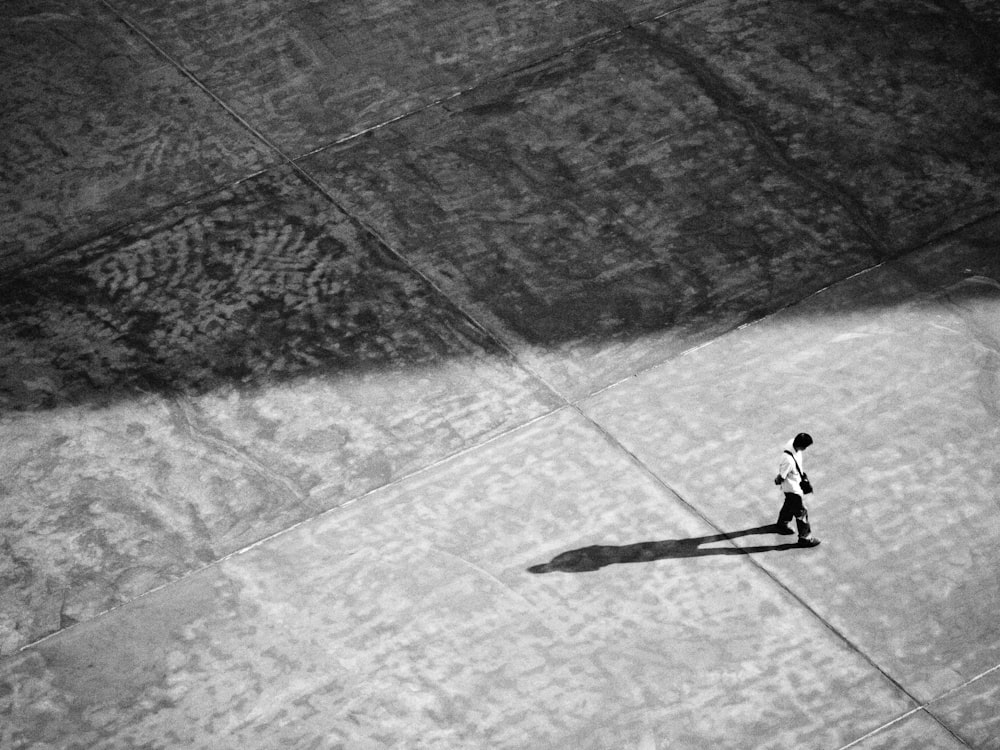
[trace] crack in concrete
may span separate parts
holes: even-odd
[[[424,549],[433,554],[455,561],[472,570],[477,574],[494,583],[516,600],[523,603],[540,621],[544,622],[536,606],[520,593],[488,571],[475,563],[459,555],[429,544]]]
[[[284,488],[288,496],[297,501],[301,502],[308,499],[308,494],[300,488],[296,482],[289,477],[272,469],[247,451],[234,445],[226,439],[215,435],[200,424],[200,419],[190,399],[184,396],[173,398],[173,412],[178,418],[177,423],[194,439],[223,453],[274,485]]]

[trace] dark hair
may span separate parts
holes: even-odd
[[[806,448],[813,444],[813,439],[808,433],[800,433],[795,436],[792,444],[794,448],[798,450]]]

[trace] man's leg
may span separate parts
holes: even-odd
[[[784,501],[779,513],[778,519],[776,525],[779,532],[789,534],[794,533],[790,526],[792,519],[796,516],[796,511],[801,505],[801,497],[792,493],[785,493]]]
[[[795,517],[798,534],[800,539],[807,539],[811,538],[811,527],[809,523],[807,510],[800,498],[800,500]]]
[[[797,511],[795,515],[799,538],[798,543],[803,546],[808,546],[810,547],[819,545],[821,542],[812,535],[811,528],[808,518],[808,513],[802,498],[800,497]]]

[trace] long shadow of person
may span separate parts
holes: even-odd
[[[740,555],[800,548],[797,543],[772,544],[741,547],[733,545],[706,548],[701,545],[757,534],[775,533],[775,525],[767,525],[702,537],[642,542],[622,546],[594,545],[561,553],[548,563],[529,567],[528,572],[537,574],[553,572],[591,572],[611,564],[628,563],[644,563],[658,560],[720,555]]]

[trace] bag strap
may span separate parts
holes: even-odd
[[[801,476],[805,477],[804,473],[799,466],[795,457],[793,453],[787,450],[782,451],[792,457],[796,467],[797,471]]]

